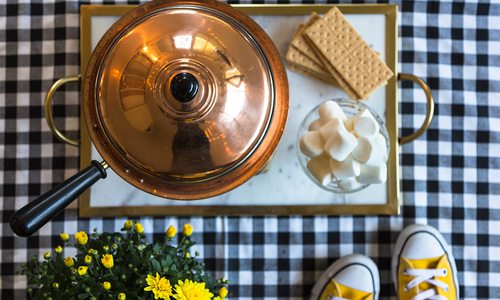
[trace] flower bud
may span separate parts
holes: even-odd
[[[144,231],[144,229],[141,223],[137,222],[134,227],[134,229],[137,233],[142,234]]]
[[[58,236],[60,236],[61,240],[65,242],[69,240],[69,235],[66,233],[62,233]]]
[[[183,234],[187,237],[191,236],[191,235],[193,231],[193,226],[192,228],[191,224],[187,223],[183,226]]]
[[[170,225],[166,231],[165,233],[168,238],[172,238],[176,235],[177,231],[176,228],[171,225]]]
[[[131,220],[127,220],[126,222],[125,220],[124,227],[125,229],[130,230],[133,226],[133,222]]]
[[[74,264],[74,259],[71,257],[69,256],[64,259],[64,264],[68,267],[72,267]]]
[[[223,299],[227,296],[228,292],[227,288],[225,287],[223,287],[219,289],[219,296]]]
[[[92,257],[88,255],[87,254],[84,258],[84,260],[85,264],[89,265],[91,263],[92,259]]]
[[[85,231],[82,231],[75,233],[75,238],[78,244],[83,245],[87,244],[88,240],[88,236],[86,232]]]

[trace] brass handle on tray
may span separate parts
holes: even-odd
[[[63,85],[67,83],[74,82],[79,82],[81,78],[81,75],[77,75],[73,76],[64,77],[56,81],[49,90],[45,98],[44,106],[45,112],[45,117],[49,127],[53,134],[60,140],[64,142],[73,146],[78,146],[80,141],[69,138],[56,127],[53,116],[52,109],[53,96],[57,89]]]
[[[399,138],[399,144],[403,145],[416,139],[422,135],[429,127],[433,117],[434,113],[434,102],[431,91],[426,82],[419,77],[411,74],[402,73],[398,73],[398,80],[407,80],[412,81],[416,83],[421,87],[425,94],[427,99],[427,108],[426,117],[420,128],[416,131],[408,136],[404,136]]]

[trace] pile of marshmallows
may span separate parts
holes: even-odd
[[[385,183],[387,176],[387,161],[388,155],[386,141],[380,130],[378,123],[370,112],[366,109],[359,111],[355,116],[348,118],[340,106],[335,101],[328,101],[319,106],[319,114],[320,118],[312,122],[308,131],[300,139],[300,149],[303,154],[311,158],[307,163],[307,167],[312,175],[323,185],[329,185],[334,179],[343,191],[351,191],[367,184]]]

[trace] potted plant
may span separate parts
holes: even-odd
[[[120,233],[97,233],[95,229],[90,236],[84,231],[76,232],[73,239],[66,233],[59,234],[64,245],[59,245],[51,252],[46,252],[41,262],[36,256],[30,261],[23,265],[20,273],[28,277],[28,292],[32,299],[164,299],[193,300],[224,299],[228,292],[226,288],[228,281],[224,279],[213,280],[204,270],[204,264],[196,259],[197,253],[192,258],[190,250],[195,243],[189,239],[194,228],[189,224],[184,224],[182,231],[182,236],[178,245],[173,245],[173,239],[178,232],[172,225],[166,230],[164,240],[149,244],[145,239],[143,226],[138,222],[126,220]],[[77,251],[76,257],[62,255],[63,247],[75,247]]]

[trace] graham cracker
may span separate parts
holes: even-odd
[[[338,84],[338,86],[342,88],[350,98],[355,99],[361,99],[361,97],[357,94],[355,90],[350,87],[350,86],[344,79],[330,63],[322,54],[319,49],[315,47],[311,48],[316,52],[321,61],[323,66],[328,70],[330,74]]]
[[[288,65],[289,69],[298,73],[300,73],[310,77],[313,77],[320,80],[325,82],[331,85],[338,86],[339,86],[337,82],[335,80],[329,73],[318,73],[302,66],[297,64],[289,63]]]
[[[312,60],[301,52],[290,43],[286,56],[289,67],[290,65],[294,71],[298,71],[303,74],[310,75],[327,82],[331,84],[338,85],[334,79],[324,67],[316,62]],[[298,24],[297,28],[293,36],[294,40],[299,34],[306,24]]]
[[[391,70],[378,57],[376,52],[370,48],[357,32],[350,25],[338,9],[334,7],[322,18],[318,19],[311,25],[303,31],[303,35],[322,62],[339,84],[346,92],[349,96],[355,99],[365,99],[375,90],[389,79],[393,74]]]
[[[301,52],[311,60],[315,62],[316,64],[321,65],[321,60],[319,59],[314,51],[304,37],[304,30],[313,24],[321,18],[317,13],[313,12],[305,24],[300,24],[291,42],[291,45]]]
[[[286,56],[286,60],[290,63],[297,65],[300,65],[315,72],[324,74],[326,76],[332,77],[331,76],[327,70],[321,65],[319,65],[304,55],[294,47],[290,45],[287,52]]]

